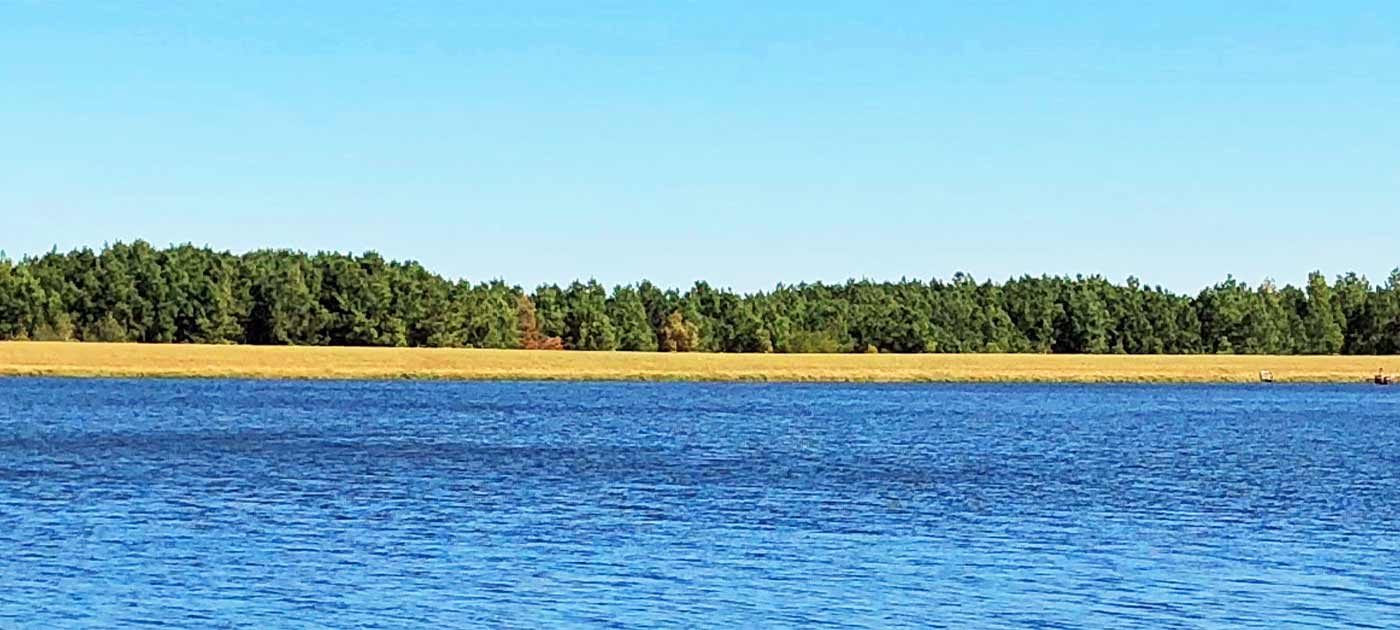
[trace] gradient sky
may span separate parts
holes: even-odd
[[[794,281],[947,277],[958,270],[999,280],[1022,274],[1098,273],[1193,291],[1225,277],[1299,283],[1309,270],[1362,272],[1379,282],[1400,260],[1400,2],[875,2],[298,2],[115,3],[0,0],[0,248],[13,256],[142,237],[158,245],[187,241],[237,251],[267,247],[378,251],[389,257],[415,259],[451,277],[502,278],[523,285],[593,276],[608,284],[645,278],[675,287],[700,279],[746,291]]]

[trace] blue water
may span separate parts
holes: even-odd
[[[0,379],[0,628],[311,628],[588,627],[624,628],[1381,627],[1400,627],[1400,392],[1368,386],[916,386],[295,382]]]

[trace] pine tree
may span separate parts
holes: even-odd
[[[648,314],[637,290],[628,286],[619,286],[614,288],[613,294],[609,299],[607,305],[607,314],[617,334],[617,348],[626,351],[657,351],[657,337],[654,329],[650,326]]]
[[[1303,318],[1305,341],[1304,354],[1336,354],[1341,351],[1344,341],[1343,330],[1332,297],[1332,291],[1321,273],[1314,272],[1309,274],[1306,292],[1307,296]]]

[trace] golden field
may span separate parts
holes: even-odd
[[[20,342],[0,342],[0,375],[57,376],[290,378],[294,379],[641,380],[858,382],[1257,382],[1260,370],[1271,370],[1278,382],[1367,382],[1378,368],[1400,375],[1400,357],[990,355],[986,354],[871,355],[687,354],[405,348],[290,347]]]

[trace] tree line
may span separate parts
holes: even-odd
[[[447,279],[413,262],[390,261],[371,251],[359,255],[266,250],[239,255],[186,244],[159,249],[140,241],[11,260],[0,254],[0,339],[108,341],[112,342],[454,347],[703,352],[978,352],[1176,354],[1199,353],[1301,354],[1392,354],[1400,352],[1400,269],[1379,286],[1353,273],[1329,281],[1319,273],[1311,273],[1302,287],[1265,283],[1252,287],[1230,278],[1191,297],[1130,279],[1120,285],[1099,277],[1018,277],[997,284],[958,274],[947,280],[780,285],[770,291],[742,294],[700,282],[682,292],[645,282],[608,288],[593,280],[525,289],[497,280],[477,283]]]

